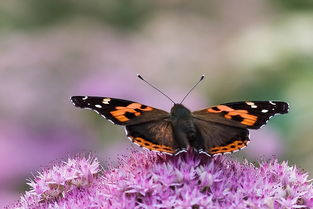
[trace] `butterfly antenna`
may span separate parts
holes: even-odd
[[[185,96],[180,103],[181,105],[183,102],[192,91],[204,78],[206,76],[202,75],[200,79],[190,90]]]
[[[156,87],[148,82],[139,74],[137,74],[137,77],[146,83],[150,86],[155,89],[159,92],[165,96],[171,101],[175,104],[175,102],[168,96]]]

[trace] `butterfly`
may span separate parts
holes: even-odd
[[[169,97],[138,75],[138,77],[169,98],[175,104],[169,112],[136,102],[120,99],[107,97],[85,96],[75,96],[71,97],[71,101],[76,107],[93,110],[116,125],[125,126],[125,131],[128,138],[134,143],[142,147],[147,149],[172,155],[176,155],[187,150],[192,148],[197,152],[206,154],[210,156],[234,152],[246,147],[249,142],[249,129],[257,129],[266,124],[269,119],[276,114],[284,114],[289,112],[289,106],[286,102],[278,101],[246,101],[221,104],[200,110],[192,112],[182,104],[184,100],[191,91],[203,78],[203,75],[198,83],[192,88],[184,98],[181,103],[175,103]]]

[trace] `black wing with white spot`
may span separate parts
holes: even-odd
[[[289,109],[289,105],[285,102],[277,101],[252,101],[248,102],[241,102],[227,103],[215,106],[205,109],[198,111],[193,112],[193,117],[210,122],[217,123],[225,125],[238,127],[242,128],[257,129],[266,124],[269,119],[276,114],[283,114],[288,113]]]
[[[165,111],[161,110],[132,101],[125,100],[113,98],[104,97],[82,96],[75,96],[71,97],[72,103],[77,107],[93,110],[99,114],[115,124],[120,125],[131,125],[144,123],[152,121],[164,119],[169,117],[169,113]]]

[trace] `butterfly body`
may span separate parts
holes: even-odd
[[[174,104],[170,112],[170,121],[172,125],[173,131],[173,136],[175,140],[177,149],[184,150],[188,149],[189,148],[194,148],[198,150],[202,148],[204,148],[203,145],[201,137],[194,122],[191,111],[187,108],[181,104]]]
[[[192,112],[182,104],[174,104],[169,113],[165,111],[135,102],[115,98],[84,96],[75,96],[70,99],[76,107],[91,109],[115,124],[125,126],[126,133],[129,139],[134,143],[144,148],[155,151],[171,154],[177,154],[192,148],[200,153],[204,153],[211,156],[219,154],[230,153],[244,148],[250,142],[248,129],[258,129],[267,122],[269,118],[276,114],[282,114],[287,113],[289,108],[287,103],[276,101],[261,101],[226,103],[201,110]]]

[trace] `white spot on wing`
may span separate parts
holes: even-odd
[[[275,105],[277,104],[271,101],[269,101],[270,104]]]
[[[246,102],[246,105],[247,103],[250,107],[251,105],[251,108],[257,108],[257,104],[256,106],[254,102]]]
[[[104,98],[102,101],[103,104],[110,104],[108,103],[112,100],[109,98]]]
[[[121,126],[121,125],[115,123],[111,120],[106,118],[105,115],[104,115],[100,113],[96,110],[93,108],[85,107],[82,109],[86,109],[91,110],[102,116],[102,117],[106,119],[113,124]]]
[[[87,96],[86,96],[81,99],[84,100],[85,100],[89,97]]]
[[[102,106],[98,104],[96,104],[95,107],[100,108],[102,108]]]
[[[263,113],[267,113],[269,111],[267,109],[263,109],[262,112]]]

